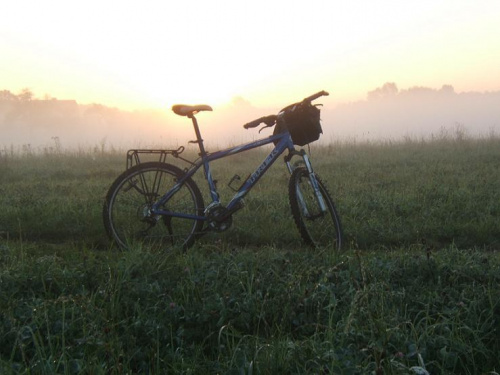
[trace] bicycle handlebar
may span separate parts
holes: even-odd
[[[277,115],[268,115],[270,116],[265,116],[247,123],[242,126],[246,129],[258,127],[261,123],[265,123],[269,128],[275,124],[277,117]],[[317,99],[322,96],[327,96],[330,94],[324,90],[303,99],[301,103],[309,103]]]

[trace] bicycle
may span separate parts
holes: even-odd
[[[104,225],[109,236],[123,249],[127,249],[137,241],[164,248],[179,247],[186,249],[193,245],[196,239],[208,231],[223,232],[231,227],[233,214],[244,206],[243,199],[285,150],[289,152],[284,158],[290,177],[288,189],[291,212],[301,237],[306,244],[313,246],[329,246],[335,250],[340,250],[342,243],[341,223],[333,201],[325,185],[315,172],[305,150],[296,150],[294,145],[302,146],[318,139],[322,131],[319,118],[320,110],[311,102],[329,93],[321,91],[283,109],[276,115],[265,116],[245,124],[244,129],[254,128],[264,123],[266,128],[276,126],[272,136],[211,153],[206,151],[196,117],[199,112],[213,110],[209,105],[174,105],[172,109],[174,113],[191,119],[197,139],[189,142],[199,145],[199,159],[191,161],[180,156],[184,149],[183,145],[176,150],[130,150],[127,154],[127,168],[111,185],[106,197],[103,210]],[[215,160],[263,146],[274,142],[274,148],[254,172],[249,175],[226,205],[222,204],[212,172],[210,163]],[[206,208],[203,197],[192,177],[202,166],[208,186],[211,202]],[[169,155],[188,163],[189,167],[183,170],[165,161]],[[141,153],[160,154],[160,161],[140,163]],[[290,163],[293,157],[302,158],[296,163]],[[228,185],[232,185],[239,176],[235,175]]]

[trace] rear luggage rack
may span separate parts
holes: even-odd
[[[174,157],[182,160],[192,165],[192,162],[180,156],[180,154],[186,149],[181,145],[177,150],[157,149],[131,149],[127,151],[126,162],[126,169],[129,169],[136,165],[141,163],[140,155],[147,155],[158,154],[158,162],[165,163],[168,155],[172,155]]]

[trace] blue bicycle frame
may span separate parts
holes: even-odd
[[[260,165],[247,179],[233,197],[226,207],[228,211],[233,211],[238,205],[241,200],[259,180],[264,173],[268,170],[283,152],[287,149],[292,152],[295,150],[292,140],[288,131],[280,134],[271,136],[267,138],[248,143],[211,153],[206,153],[202,147],[202,155],[201,160],[196,163],[179,179],[174,187],[164,195],[151,207],[151,213],[155,215],[164,215],[189,219],[206,220],[206,216],[191,215],[164,210],[159,208],[163,205],[179,190],[186,180],[194,175],[202,165],[204,167],[205,177],[208,183],[212,204],[219,204],[220,200],[211,171],[210,162],[232,155],[269,144],[273,142],[277,142],[276,146]]]
[[[178,179],[177,183],[156,202],[152,206],[150,210],[150,214],[155,215],[163,215],[182,218],[200,220],[207,220],[207,216],[193,215],[174,212],[160,208],[180,189],[187,179],[191,178],[198,170],[202,166],[203,166],[212,201],[206,208],[220,204],[220,198],[211,171],[210,162],[232,155],[263,146],[274,142],[275,146],[271,152],[255,171],[249,176],[236,193],[226,207],[227,212],[231,214],[242,207],[242,199],[259,180],[264,173],[270,168],[277,159],[285,150],[289,150],[289,154],[285,159],[289,172],[292,173],[293,169],[290,164],[290,160],[293,155],[301,155],[309,173],[309,177],[319,205],[322,212],[326,212],[327,208],[323,198],[320,192],[319,187],[307,155],[304,151],[296,152],[290,133],[287,131],[262,139],[211,153],[206,153],[197,121],[194,115],[190,114],[196,136],[196,141],[191,142],[198,143],[200,150],[201,160],[197,162],[182,176]],[[299,193],[299,199],[302,200],[302,198]]]

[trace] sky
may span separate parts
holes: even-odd
[[[500,90],[500,0],[421,0],[412,2],[396,0],[314,0],[306,1],[284,0],[186,0],[180,1],[158,0],[84,0],[17,0],[3,3],[0,24],[0,88],[16,93],[27,87],[40,97],[47,95],[60,99],[75,99],[79,104],[97,103],[128,110],[148,108],[168,108],[174,103],[208,104],[216,108],[236,98],[242,98],[258,107],[283,106],[321,90],[330,91],[329,103],[339,103],[365,99],[367,92],[388,82],[396,82],[399,88],[418,86],[437,88],[449,83],[458,92]]]

